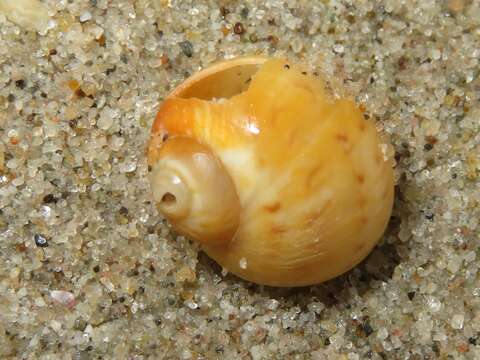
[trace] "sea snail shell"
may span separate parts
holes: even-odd
[[[365,119],[352,100],[333,98],[320,79],[310,76],[286,60],[248,57],[224,61],[197,73],[174,90],[162,104],[154,123],[148,149],[151,188],[159,209],[178,232],[200,243],[204,251],[226,269],[249,281],[274,286],[302,286],[320,283],[346,272],[365,258],[383,234],[391,214],[394,188],[392,162],[384,150],[389,145],[377,132],[373,123]]]

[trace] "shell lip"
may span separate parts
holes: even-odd
[[[269,57],[252,55],[254,56],[246,56],[223,60],[219,61],[208,66],[188,78],[179,84],[166,98],[199,98],[205,100],[210,100],[214,98],[228,98],[243,91],[248,87],[249,79],[258,71],[259,67],[269,60]],[[206,90],[209,95],[204,95]]]

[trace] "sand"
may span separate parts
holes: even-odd
[[[479,278],[480,156],[480,0],[419,1],[219,1],[115,0],[67,1],[47,0],[40,4],[41,11],[25,5],[15,14],[0,15],[0,358],[11,359],[480,359],[480,282]],[[381,130],[390,136],[395,150],[396,197],[393,215],[384,238],[364,263],[342,276],[321,285],[297,289],[275,289],[248,283],[226,273],[206,257],[194,243],[176,234],[157,212],[150,193],[145,153],[150,127],[163,97],[186,77],[217,60],[247,54],[286,56],[321,72],[335,86],[341,86],[359,102]]]

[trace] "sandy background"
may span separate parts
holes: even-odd
[[[480,287],[478,258],[480,202],[480,78],[480,0],[419,1],[170,1],[44,0],[44,12],[37,10],[29,13],[47,26],[39,31],[28,31],[29,22],[15,17],[16,25],[0,14],[0,358],[10,359],[464,359],[480,359]],[[150,127],[161,99],[186,76],[220,58],[255,53],[286,56],[307,63],[356,96],[381,128],[391,136],[396,152],[397,195],[393,218],[382,242],[361,266],[333,281],[317,286],[299,289],[273,289],[254,285],[222,272],[194,244],[175,234],[161,218],[151,202],[144,151]]]

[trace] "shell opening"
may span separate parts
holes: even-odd
[[[220,62],[189,78],[169,95],[169,97],[186,98],[197,98],[203,100],[228,99],[247,90],[254,75],[259,71],[260,67],[267,59],[260,57],[248,57],[237,60],[232,66],[231,62],[226,61]]]

